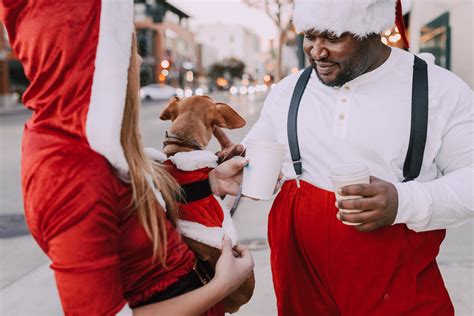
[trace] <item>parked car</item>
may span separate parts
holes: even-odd
[[[177,89],[171,86],[163,84],[150,84],[145,86],[140,89],[140,95],[142,100],[166,100],[172,97],[177,95]]]

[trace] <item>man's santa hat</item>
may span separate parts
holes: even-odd
[[[337,37],[346,32],[351,33],[358,37],[363,38],[370,34],[379,34],[390,28],[396,23],[406,47],[408,47],[408,43],[405,36],[405,30],[403,22],[403,16],[401,4],[401,0],[299,0],[295,0],[295,7],[293,16],[293,20],[296,28],[299,32],[312,29],[323,32],[328,31],[334,33]]]

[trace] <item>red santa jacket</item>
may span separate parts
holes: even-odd
[[[22,179],[25,215],[32,234],[51,261],[65,314],[84,315],[111,315],[117,313],[127,301],[133,306],[169,286],[192,269],[195,259],[193,254],[181,240],[178,233],[170,223],[166,224],[168,235],[167,270],[152,258],[152,245],[136,216],[130,209],[131,191],[129,184],[120,180],[117,174],[127,174],[128,166],[119,140],[124,106],[133,27],[133,0],[107,1],[37,0],[33,1],[13,0],[0,0],[0,16],[8,32],[12,48],[24,67],[25,73],[31,83],[23,98],[24,104],[34,113],[25,126],[22,148]]]

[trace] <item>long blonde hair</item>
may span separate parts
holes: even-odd
[[[132,203],[147,234],[152,239],[154,258],[158,257],[161,263],[165,266],[167,247],[166,217],[176,226],[177,205],[176,198],[179,192],[179,187],[175,180],[167,173],[163,166],[146,157],[143,146],[138,124],[140,101],[139,96],[140,82],[139,78],[140,76],[137,50],[136,35],[133,34],[130,63],[128,74],[128,81],[125,106],[121,132],[121,141],[128,164],[133,194],[133,198]],[[162,194],[167,206],[167,213],[165,214],[156,197],[153,191],[152,185],[154,185]]]

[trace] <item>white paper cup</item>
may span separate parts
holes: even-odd
[[[272,200],[274,191],[280,173],[284,157],[287,151],[287,146],[283,144],[249,141],[246,147],[246,157],[250,163],[244,168],[242,187],[242,195],[250,198],[262,200]]]
[[[362,164],[346,164],[338,166],[331,171],[330,176],[333,186],[336,198],[336,200],[345,200],[361,198],[363,197],[361,196],[352,195],[348,196],[340,196],[337,192],[338,189],[345,186],[357,184],[366,184],[370,183],[370,171],[366,165]],[[346,213],[358,213],[361,211],[353,210],[340,209],[341,212]],[[349,225],[360,225],[360,223],[349,223],[343,221],[344,224]]]

